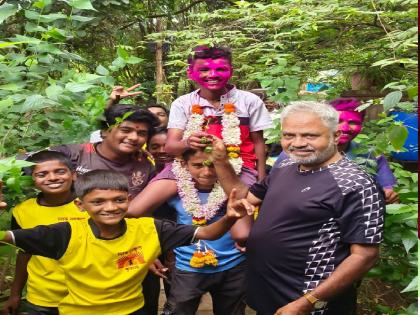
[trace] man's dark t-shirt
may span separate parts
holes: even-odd
[[[382,239],[384,202],[383,198],[371,177],[345,157],[337,162],[317,171],[299,172],[298,165],[288,160],[283,161],[279,168],[275,168],[261,183],[254,184],[250,189],[251,193],[263,201],[260,213],[250,233],[247,244],[247,261],[248,265],[247,282],[247,302],[261,314],[274,314],[277,309],[289,303],[315,288],[333,272],[337,267],[350,253],[350,244],[378,244]],[[348,310],[338,310],[341,306],[355,303],[355,295],[350,293],[342,295],[329,303],[325,309],[313,314],[347,314]]]
[[[82,174],[92,170],[103,169],[108,170],[108,169],[120,172],[128,178],[129,182],[129,192],[130,198],[135,197],[147,184],[154,174],[154,167],[146,157],[139,155],[133,155],[133,159],[131,161],[117,162],[109,160],[102,156],[96,149],[97,144],[87,143],[82,144],[77,144],[63,145],[51,148],[51,150],[61,152],[70,158],[75,167],[78,174]]]

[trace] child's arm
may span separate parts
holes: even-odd
[[[54,259],[59,259],[66,252],[71,236],[71,228],[68,222],[59,223],[48,225],[41,225],[34,228],[9,231],[0,231],[0,242],[13,244],[22,249],[28,254],[37,255]]]
[[[257,164],[258,180],[262,180],[265,176],[266,175],[265,168],[266,162],[265,145],[263,136],[263,132],[261,129],[260,131],[250,132],[250,137],[252,141],[254,144],[254,148],[257,160]]]
[[[215,222],[209,225],[204,227],[200,227],[197,231],[195,235],[195,239],[214,240],[219,238],[229,231],[236,221],[246,215],[252,215],[254,211],[254,206],[245,199],[237,199],[237,194],[236,189],[233,189],[230,194],[229,197],[226,213],[222,218]]]
[[[150,183],[130,202],[127,214],[127,217],[132,217],[136,218],[150,215],[160,206],[166,201],[177,194],[177,188],[176,181],[171,179],[162,179],[160,180],[156,180]]]
[[[197,149],[202,149],[208,145],[201,143],[201,138],[209,135],[203,132],[198,131],[190,136],[189,135],[188,139],[182,140],[184,131],[185,130],[173,128],[169,128],[167,135],[167,141],[165,147],[166,152],[175,155],[179,155],[189,148]]]
[[[22,291],[26,283],[28,275],[27,269],[27,265],[31,257],[31,254],[26,254],[20,251],[19,250],[16,260],[15,272],[15,276],[13,282],[11,286],[10,295],[9,299],[4,303],[3,310],[8,314],[13,314],[17,313],[18,308],[20,304]]]

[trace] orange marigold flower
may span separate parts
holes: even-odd
[[[197,114],[201,114],[199,115],[203,114],[203,111],[200,105],[199,104],[196,104],[192,105],[192,113]]]
[[[231,103],[227,103],[225,104],[224,105],[224,112],[227,113],[234,113],[236,109],[235,110],[235,105]]]

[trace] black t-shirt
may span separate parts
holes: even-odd
[[[16,245],[30,254],[42,256],[54,259],[60,259],[66,251],[71,237],[71,226],[67,221],[49,225],[41,225],[34,228],[14,230],[12,232],[14,236]],[[159,220],[155,219],[154,221],[160,244],[162,252],[181,246],[190,245],[193,240],[192,238],[197,227],[195,226],[179,224],[169,220]],[[100,239],[98,228],[90,218],[88,222],[94,235]],[[126,226],[125,221],[121,221],[124,226],[123,234],[125,232]]]
[[[249,191],[263,201],[260,213],[252,228],[247,244],[248,274],[247,300],[250,306],[263,314],[273,314],[278,309],[317,287],[322,281],[329,277],[335,269],[350,253],[350,244],[378,244],[382,239],[384,202],[373,179],[356,165],[345,158],[318,171],[300,172],[297,165],[289,160],[283,161],[279,168],[275,168],[261,183],[254,184]],[[334,303],[329,303],[330,307],[323,314],[337,314],[331,307]]]

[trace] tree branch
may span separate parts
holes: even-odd
[[[205,2],[205,0],[198,0],[191,2],[189,5],[184,8],[181,9],[171,14],[172,15],[177,15],[179,14],[187,11],[194,6],[200,3]],[[164,17],[168,17],[171,15],[167,14],[158,14],[154,15],[150,15],[145,18],[153,18]]]

